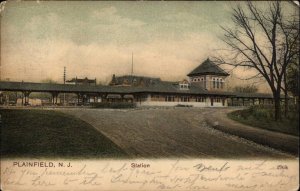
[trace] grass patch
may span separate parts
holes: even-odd
[[[128,155],[116,145],[112,141],[96,130],[92,126],[81,120],[69,115],[54,111],[40,110],[14,110],[0,109],[1,119],[1,155],[6,158],[23,157],[45,157],[58,158],[62,157],[73,158],[96,158],[119,157],[125,157]]]
[[[289,112],[287,119],[283,117],[281,121],[275,121],[274,118],[274,112],[273,108],[266,107],[260,106],[252,106],[249,108],[244,110],[240,110],[232,112],[228,114],[228,117],[239,122],[252,126],[257,127],[268,130],[275,131],[288,134],[293,135],[299,136],[299,116],[297,111],[293,111]]]

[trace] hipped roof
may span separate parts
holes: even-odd
[[[208,75],[213,75],[228,76],[229,74],[223,70],[223,69],[218,66],[208,58],[207,60],[206,60],[192,71],[192,72],[189,73],[188,76]]]

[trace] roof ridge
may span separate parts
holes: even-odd
[[[219,66],[212,61],[208,58],[198,66],[188,74],[188,76],[203,75],[209,75],[207,74],[217,75],[228,76],[229,74]]]

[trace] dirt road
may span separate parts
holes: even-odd
[[[59,111],[75,116],[85,121],[90,124],[122,148],[125,152],[134,157],[151,157],[155,158],[168,157],[187,157],[220,158],[258,158],[263,157],[270,158],[293,157],[267,147],[262,146],[238,137],[227,134],[210,127],[205,121],[205,116],[209,116],[209,114],[217,111],[212,108],[139,108],[137,109],[120,110],[104,109],[59,109]]]
[[[226,108],[228,109],[218,110],[212,113],[205,117],[208,124],[214,128],[232,135],[236,135],[245,139],[254,141],[254,142],[259,144],[268,146],[286,152],[291,153],[295,156],[298,156],[299,151],[299,137],[278,132],[267,130],[260,128],[253,127],[248,125],[242,124],[236,121],[232,120],[227,117],[227,113],[232,112],[233,108]]]

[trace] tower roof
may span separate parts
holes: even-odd
[[[192,71],[192,72],[189,73],[188,76],[207,75],[213,75],[228,76],[229,74],[223,70],[223,69],[218,66],[208,58],[207,60],[206,60]]]

